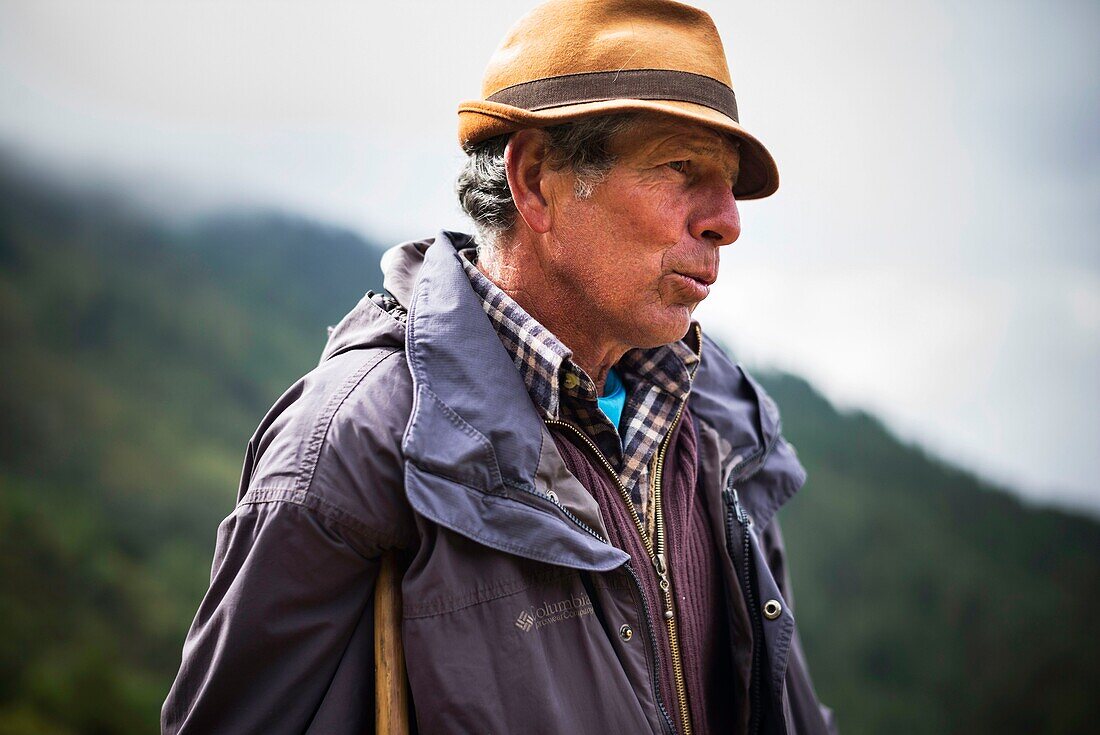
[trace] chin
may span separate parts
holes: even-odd
[[[654,319],[638,325],[633,343],[637,348],[652,348],[681,340],[687,333],[691,323],[691,308],[686,306],[671,314],[666,311]]]

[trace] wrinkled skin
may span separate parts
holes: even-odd
[[[739,214],[732,189],[738,173],[739,155],[736,144],[723,134],[702,125],[657,115],[645,116],[611,142],[617,163],[588,199],[576,196],[576,177],[569,169],[555,170],[545,164],[545,135],[536,129],[515,133],[505,153],[510,185],[520,215],[496,263],[482,264],[489,276],[574,351],[574,360],[601,386],[608,370],[629,349],[667,344],[685,336],[693,309],[705,298],[718,273],[719,247],[734,242],[740,234]]]

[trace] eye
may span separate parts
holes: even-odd
[[[689,161],[685,160],[679,160],[673,161],[665,164],[674,170],[681,173],[686,172],[687,166],[688,168]]]

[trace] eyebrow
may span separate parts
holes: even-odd
[[[683,150],[698,156],[713,157],[720,160],[725,158],[726,149],[716,144],[688,140],[670,142],[659,147],[658,151],[665,153],[678,150]],[[740,159],[736,166],[725,166],[727,173],[735,182],[740,172]]]
[[[719,146],[711,144],[691,142],[674,143],[672,147],[677,147],[685,149],[697,155],[712,155],[719,158],[724,152]]]

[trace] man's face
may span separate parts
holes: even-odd
[[[550,233],[554,251],[548,267],[565,298],[572,299],[577,320],[606,340],[632,347],[651,347],[679,340],[686,334],[694,308],[706,297],[718,273],[720,246],[736,241],[740,233],[739,215],[732,191],[738,172],[739,152],[728,137],[702,125],[654,115],[645,117],[612,141],[617,163],[588,199],[578,199],[572,192],[573,175],[567,171],[552,189],[553,217]]]

